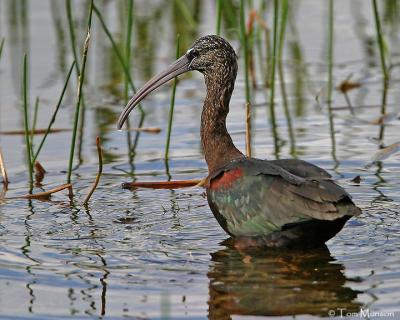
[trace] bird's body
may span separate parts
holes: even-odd
[[[298,247],[313,247],[321,245],[336,234],[350,217],[361,213],[360,209],[355,206],[347,192],[331,180],[331,176],[321,168],[301,160],[292,159],[268,161],[245,157],[235,146],[226,128],[226,118],[229,111],[229,104],[237,73],[236,54],[227,41],[217,36],[207,36],[198,39],[187,53],[167,69],[146,83],[130,101],[121,116],[118,125],[120,129],[132,108],[149,93],[173,77],[191,70],[198,70],[204,74],[207,90],[201,120],[201,140],[209,172],[206,182],[207,197],[212,212],[223,229],[234,238],[239,246]]]

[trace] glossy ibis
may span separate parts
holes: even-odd
[[[294,159],[268,161],[247,157],[236,148],[226,128],[226,118],[229,111],[229,104],[237,73],[237,57],[234,50],[227,41],[217,35],[209,35],[198,39],[184,55],[163,71],[147,82],[130,100],[120,116],[118,123],[119,130],[133,108],[151,92],[174,77],[189,71],[198,70],[204,75],[207,91],[201,118],[201,140],[209,172],[205,185],[209,205],[215,217],[223,229],[234,238],[236,246],[241,247],[257,246],[278,247],[318,247],[339,232],[350,217],[360,214],[361,210],[354,205],[349,194],[334,182],[326,171],[305,161]]]

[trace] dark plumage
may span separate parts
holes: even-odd
[[[165,70],[145,84],[129,102],[119,119],[118,128],[121,128],[130,111],[149,93],[177,75],[194,69],[204,74],[207,91],[201,119],[201,140],[209,172],[206,183],[207,197],[211,210],[223,229],[235,239],[238,246],[306,247],[319,246],[339,232],[349,218],[362,212],[353,203],[349,194],[331,180],[331,176],[324,170],[307,162],[293,159],[269,161],[245,157],[234,145],[226,127],[226,118],[229,111],[229,104],[237,73],[237,57],[231,45],[221,37],[210,35],[197,40],[186,54]]]

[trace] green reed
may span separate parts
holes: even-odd
[[[30,138],[29,124],[28,115],[28,99],[27,94],[28,86],[27,63],[27,56],[25,53],[23,61],[23,99],[24,121],[24,132],[26,148],[26,155],[28,163],[28,171],[29,177],[30,189],[32,188],[33,180],[33,165],[31,160],[32,158],[31,152],[32,150]]]
[[[126,62],[125,62],[129,73],[130,75],[131,65],[130,61],[131,55],[131,50],[133,22],[133,0],[128,0],[128,12],[127,27],[126,31],[125,48],[125,56]],[[127,103],[129,98],[129,80],[127,75],[125,73],[124,82],[124,95],[125,103]]]
[[[283,103],[284,111],[287,123],[288,131],[290,142],[290,154],[295,157],[295,138],[293,130],[287,95],[284,75],[283,64],[283,52],[286,27],[289,8],[288,0],[282,0],[282,5],[280,23],[279,37],[278,56],[278,73],[280,81],[281,91]]]
[[[124,73],[128,80],[130,86],[133,92],[136,93],[136,89],[131,76],[130,72],[120,51],[114,39],[103,18],[101,13],[97,7],[97,6],[93,4],[93,10],[96,15],[98,18],[103,29],[107,36],[110,41],[114,51],[120,63]],[[142,107],[139,103],[138,107],[142,115],[143,114],[145,113]]]
[[[76,48],[76,38],[75,34],[73,18],[72,15],[71,0],[66,0],[66,8],[67,16],[69,31],[71,45],[74,61],[76,62],[75,66],[77,74],[79,78],[80,66]]]
[[[248,39],[246,29],[245,8],[245,2],[246,1],[242,0],[240,2],[240,40],[244,56],[244,65],[245,87],[245,93],[246,103],[250,103],[250,95],[249,74],[249,64]]]
[[[273,40],[271,61],[270,88],[269,112],[272,130],[274,137],[274,143],[275,155],[278,156],[279,146],[278,144],[276,119],[275,112],[275,74],[277,57],[278,41],[278,28],[279,2],[278,0],[274,0],[274,19],[273,26],[274,24],[273,35]]]
[[[333,0],[329,0],[328,23],[328,47],[327,54],[328,76],[327,101],[328,106],[329,120],[330,133],[332,146],[332,157],[337,164],[336,155],[336,145],[334,123],[332,108],[332,103],[333,81],[333,54],[334,32],[334,5]]]
[[[183,0],[175,0],[175,3],[177,7],[180,11],[183,17],[184,17],[188,24],[190,29],[195,30],[197,29],[197,23],[193,17],[190,9],[188,6],[188,2]]]
[[[222,0],[217,0],[216,5],[216,35],[220,35],[221,30],[221,26],[222,8]]]
[[[174,110],[177,81],[178,81],[176,77],[175,77],[173,81],[172,93],[171,95],[170,104],[169,115],[167,133],[166,138],[165,155],[165,159],[168,160],[169,158],[169,154],[170,142],[172,127]],[[180,37],[181,36],[177,35],[176,46],[176,58],[179,58],[180,54]]]
[[[1,59],[2,53],[5,41],[5,38],[3,37],[0,43],[0,61]]]
[[[42,148],[51,129],[55,121],[58,112],[62,102],[73,70],[76,64],[75,60],[71,65],[66,79],[60,96],[57,104],[49,123],[44,135],[32,159],[32,164],[34,164]]]
[[[79,76],[78,86],[77,99],[75,110],[73,130],[70,149],[69,164],[68,163],[67,183],[71,183],[71,178],[73,161],[76,141],[77,132],[80,112],[81,102],[82,102],[83,86],[85,75],[86,66],[88,49],[89,49],[90,35],[93,7],[94,7],[93,0],[91,0],[90,5],[88,21],[87,26],[87,34],[84,45],[83,49],[82,60],[82,65],[80,69]]]
[[[34,154],[34,150],[33,141],[36,128],[38,114],[39,104],[40,100],[39,97],[36,97],[34,108],[34,111],[32,123],[30,131],[30,138],[31,150],[31,154]]]
[[[380,112],[382,116],[386,114],[387,95],[388,91],[389,83],[389,71],[386,64],[386,58],[385,58],[387,50],[387,46],[385,44],[384,36],[382,30],[378,8],[376,0],[372,0],[375,23],[377,39],[380,55],[381,66],[383,77],[383,88],[382,93],[381,110]],[[380,125],[379,136],[379,140],[382,141],[384,136],[384,124]]]

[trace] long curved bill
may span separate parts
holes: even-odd
[[[117,127],[120,131],[129,114],[139,102],[147,96],[151,92],[159,87],[173,78],[190,70],[189,69],[190,61],[185,54],[177,60],[163,71],[161,72],[146,83],[130,100],[121,114],[118,121]]]

